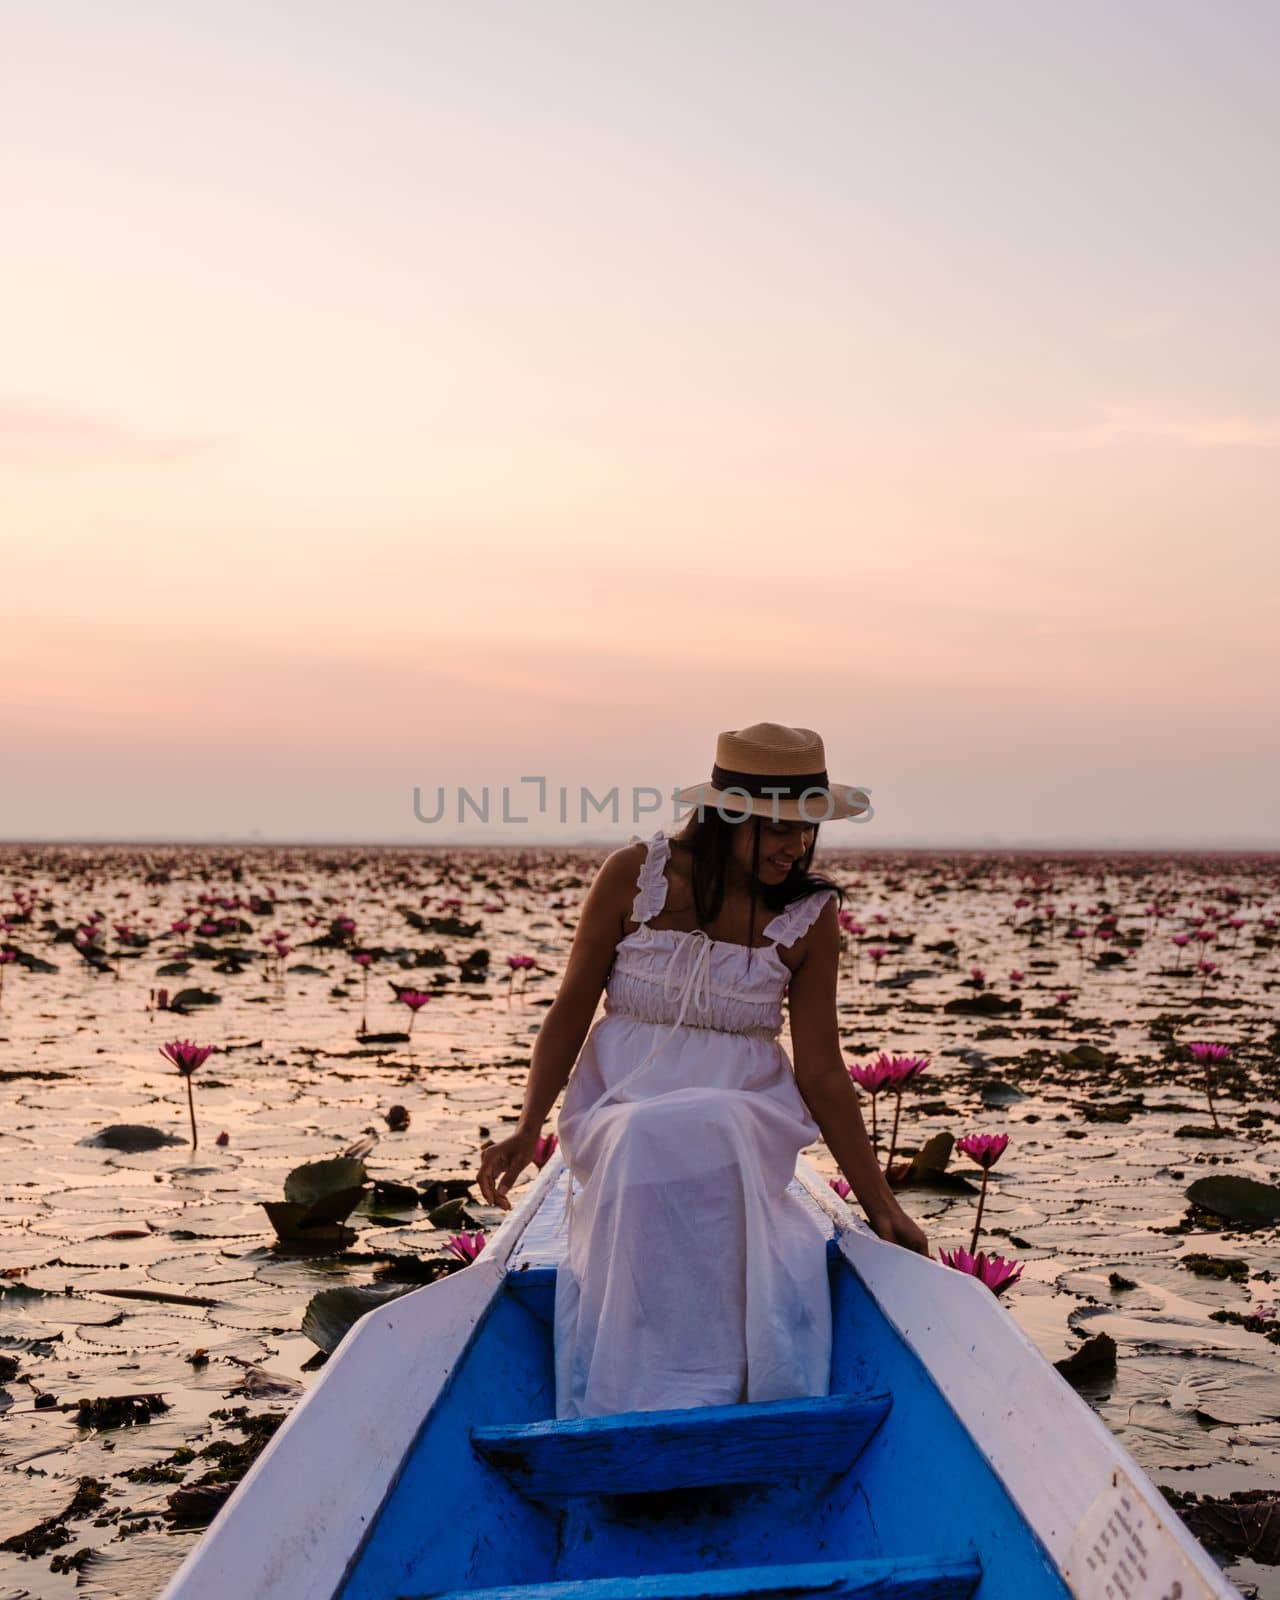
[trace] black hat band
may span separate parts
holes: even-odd
[[[829,784],[826,770],[800,775],[765,775],[736,771],[714,764],[711,781],[716,788],[741,790],[751,797],[770,798],[799,798],[808,790],[829,790]]]

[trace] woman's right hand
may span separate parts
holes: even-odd
[[[888,1205],[867,1212],[868,1221],[879,1238],[930,1257],[927,1235],[895,1200]]]
[[[526,1166],[533,1160],[538,1134],[532,1131],[518,1131],[507,1138],[490,1144],[482,1151],[477,1181],[484,1202],[506,1210],[512,1209],[507,1193]]]

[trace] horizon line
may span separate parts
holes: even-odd
[[[312,849],[330,848],[393,850],[482,849],[614,849],[630,842],[630,838],[531,838],[526,840],[449,838],[422,841],[345,838],[271,838],[260,836],[144,837],[104,836],[0,838],[0,849],[20,847],[118,846],[175,848]],[[831,852],[922,851],[1045,851],[1133,853],[1188,852],[1202,854],[1280,854],[1280,840],[1207,841],[1163,840],[1135,841],[1132,837],[1095,840],[1073,838],[1027,839],[969,838],[870,841],[859,845],[831,845],[821,841],[815,855]]]

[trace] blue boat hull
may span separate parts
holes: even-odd
[[[498,1587],[717,1569],[761,1569],[808,1563],[933,1556],[980,1563],[984,1600],[1035,1600],[1069,1593],[1055,1568],[916,1359],[889,1330],[848,1263],[831,1251],[834,1336],[831,1389],[836,1395],[886,1397],[885,1415],[850,1464],[832,1471],[827,1444],[806,1467],[762,1483],[742,1482],[653,1491],[653,1470],[679,1478],[681,1463],[653,1455],[652,1412],[606,1420],[609,1438],[601,1441],[601,1465],[632,1467],[637,1489],[601,1494],[589,1469],[561,1494],[536,1498],[472,1446],[472,1431],[554,1416],[551,1328],[555,1270],[512,1271],[436,1414],[427,1423],[342,1595],[344,1600],[371,1600]],[[770,1404],[720,1409],[741,1413],[739,1427],[718,1440],[724,1455],[739,1457]],[[820,1411],[821,1402],[801,1401],[794,1408],[797,1418]],[[760,1472],[769,1468],[769,1444],[760,1443]]]
[[[552,1322],[565,1169],[550,1165],[472,1266],[365,1316],[330,1359],[315,1389],[268,1447],[163,1599],[426,1600],[681,1600],[808,1595],[997,1600],[1179,1595],[1186,1600],[1237,1594],[1138,1467],[980,1282],[880,1240],[802,1163],[795,1187],[827,1241],[834,1338],[828,1395],[812,1398],[556,1421]]]

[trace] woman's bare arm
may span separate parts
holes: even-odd
[[[544,1120],[567,1081],[588,1032],[633,902],[644,847],[628,846],[611,853],[599,869],[586,896],[565,971],[555,999],[545,1015],[534,1044],[521,1114],[514,1134],[483,1149],[477,1183],[486,1202],[509,1210],[508,1190],[531,1160]]]
[[[834,900],[828,900],[803,943],[803,956],[789,983],[789,1011],[795,1073],[799,1089],[831,1152],[871,1222],[901,1209],[880,1167],[863,1120],[858,1098],[840,1047],[835,1005],[839,958],[839,926]]]

